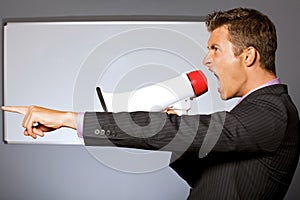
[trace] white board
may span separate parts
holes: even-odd
[[[86,111],[102,111],[100,104],[95,91],[96,86],[101,86],[102,90],[109,92],[120,92],[129,91],[170,78],[174,77],[186,71],[201,69],[208,79],[209,91],[204,95],[194,100],[190,114],[201,113],[209,113],[219,110],[229,109],[234,105],[233,101],[226,103],[220,100],[215,79],[202,63],[206,50],[208,35],[204,22],[200,21],[173,21],[74,21],[18,22],[5,22],[4,30],[4,105],[37,105],[61,110]],[[61,129],[48,134],[44,137],[34,140],[23,135],[22,121],[23,116],[5,112],[4,117],[4,140],[8,143],[63,144],[82,144],[75,131],[67,129]]]

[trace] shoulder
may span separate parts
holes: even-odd
[[[278,103],[282,102],[282,97],[288,96],[287,86],[282,84],[275,84],[277,85],[273,85],[262,88],[255,91],[246,97],[242,102],[255,103],[255,102],[264,104],[265,103]]]
[[[288,97],[287,86],[282,84],[275,84],[277,85],[273,85],[262,88],[254,92],[249,95],[237,106],[231,111],[234,113],[242,111],[259,115],[261,113],[268,113],[273,115],[277,117],[282,117],[286,116],[287,109],[285,108],[287,107],[286,102],[286,98]]]

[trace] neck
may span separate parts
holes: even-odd
[[[274,80],[276,77],[276,75],[270,72],[265,70],[261,70],[261,71],[255,73],[251,73],[248,75],[247,86],[244,91],[242,96],[255,89],[269,82],[270,81]]]

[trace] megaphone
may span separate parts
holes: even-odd
[[[186,73],[184,73],[174,78],[173,78],[129,92],[117,93],[110,93],[102,91],[103,98],[106,103],[107,110],[110,112],[121,112],[148,111],[153,112],[162,111],[167,108],[171,108],[177,110],[185,110],[186,114],[190,108],[190,100],[203,94],[208,91],[207,79],[201,70],[197,70]]]

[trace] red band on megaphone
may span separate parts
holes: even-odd
[[[201,95],[208,91],[208,89],[207,80],[205,76],[201,70],[198,70],[194,71],[187,73],[187,75],[192,85],[194,92],[196,96],[196,97]]]

